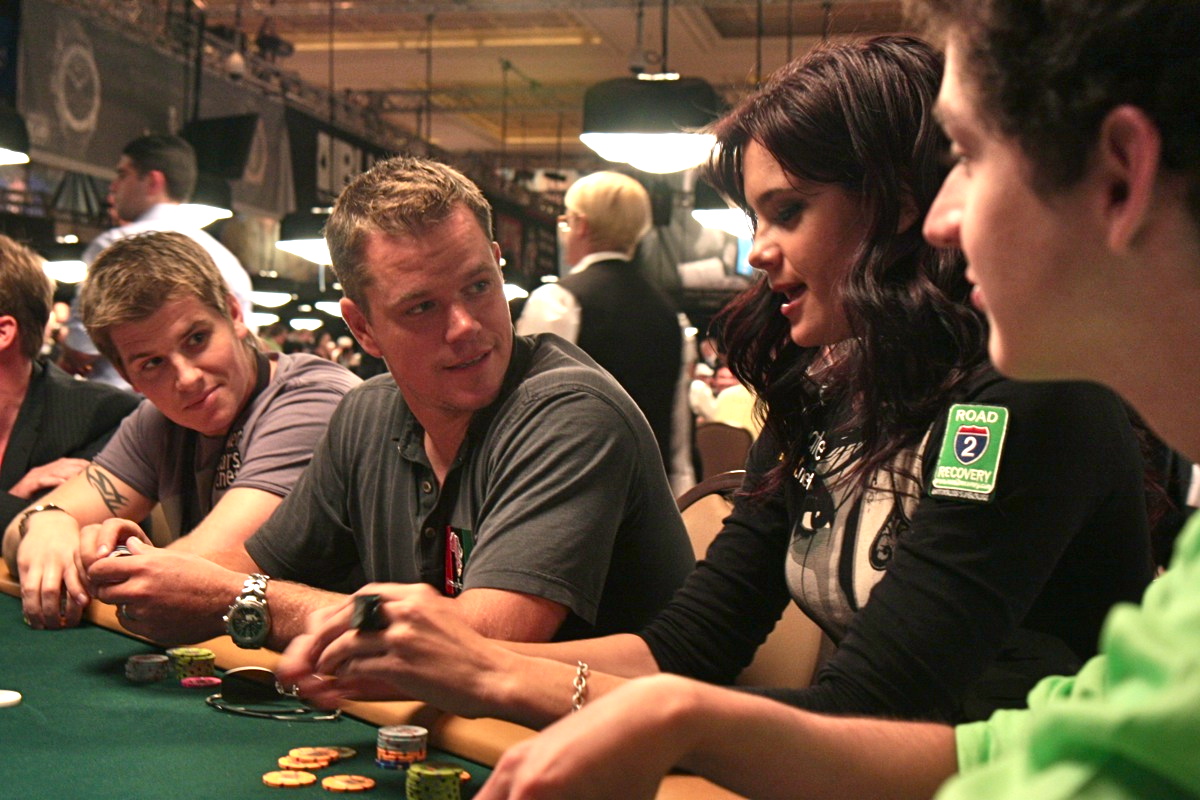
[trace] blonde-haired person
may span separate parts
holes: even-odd
[[[121,623],[132,631],[165,641],[197,640],[193,605],[203,593],[204,577],[230,551],[236,552],[288,493],[303,470],[336,404],[359,380],[342,367],[311,356],[261,353],[224,281],[206,250],[184,233],[158,232],[119,239],[95,260],[79,301],[86,326],[100,350],[147,401],[123,423],[117,434],[80,474],[65,482],[15,519],[4,533],[4,557],[22,585],[24,611],[35,629],[75,625],[92,596],[118,604]],[[156,549],[134,521],[146,519],[155,503],[161,503],[174,538],[166,548]],[[100,581],[86,574],[90,566],[121,542],[139,557],[110,562]]]
[[[579,346],[615,377],[649,420],[676,495],[694,484],[690,442],[691,426],[687,397],[693,355],[686,348],[679,314],[670,300],[642,274],[634,258],[639,242],[653,227],[650,194],[636,179],[620,173],[605,170],[585,176],[571,185],[564,196],[565,213],[559,219],[560,245],[570,272],[556,282],[536,288],[526,302],[516,326],[518,334],[553,333]]]
[[[110,438],[120,421],[138,405],[140,397],[105,384],[76,380],[41,355],[46,326],[52,310],[53,286],[37,254],[6,236],[0,235],[0,409],[0,521],[5,525],[35,499],[79,473]]]

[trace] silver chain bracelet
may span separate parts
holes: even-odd
[[[572,684],[574,691],[571,703],[572,707],[572,713],[580,711],[583,707],[587,698],[587,681],[589,674],[589,667],[584,661],[578,661],[576,674]]]

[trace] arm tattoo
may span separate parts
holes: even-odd
[[[86,477],[91,486],[98,492],[105,503],[110,513],[114,516],[120,516],[120,511],[129,500],[120,493],[108,474],[93,465],[89,465],[85,471]]]

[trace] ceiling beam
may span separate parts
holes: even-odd
[[[402,0],[340,0],[335,8],[338,14],[506,13],[540,11],[567,11],[621,8],[636,9],[637,0],[426,0],[422,2],[406,2]],[[253,0],[248,3],[240,3],[242,11],[279,18],[316,15],[329,17],[329,3],[321,0],[275,3],[270,0]],[[672,7],[698,6],[716,8],[755,7],[758,0],[671,0]],[[840,0],[851,5],[899,5],[899,0]],[[805,6],[821,7],[823,0],[791,0],[797,8]],[[209,8],[215,11],[232,2],[208,2]],[[788,0],[764,0],[764,5],[785,5]],[[648,0],[647,7],[655,7],[655,0]]]

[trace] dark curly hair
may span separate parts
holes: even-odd
[[[905,0],[906,10],[921,26],[963,48],[962,73],[984,115],[984,122],[1017,141],[1030,163],[1030,185],[1043,196],[1080,180],[1104,118],[1114,108],[1125,103],[1140,107],[1162,132],[1162,165],[1189,178],[1189,204],[1193,217],[1200,222],[1200,80],[1200,4],[1192,0],[1030,0],[1023,2],[992,0]]]
[[[852,338],[838,348],[838,357],[815,385],[812,368],[824,348],[801,348],[791,341],[788,320],[778,312],[783,296],[772,291],[764,278],[724,308],[716,318],[731,371],[756,392],[766,428],[783,447],[781,464],[766,475],[756,494],[771,493],[801,465],[822,404],[844,410],[833,431],[857,431],[863,445],[846,477],[864,484],[878,468],[888,469],[897,453],[919,441],[958,386],[986,363],[986,327],[981,315],[967,304],[969,289],[960,252],[935,249],[922,238],[921,224],[946,173],[946,142],[932,115],[942,69],[941,57],[927,44],[911,37],[887,36],[856,43],[822,46],[779,70],[766,85],[712,126],[719,141],[704,176],[731,200],[752,214],[742,188],[743,157],[750,142],[761,144],[793,177],[840,187],[859,200],[869,221],[866,236],[843,283],[843,298]]]

